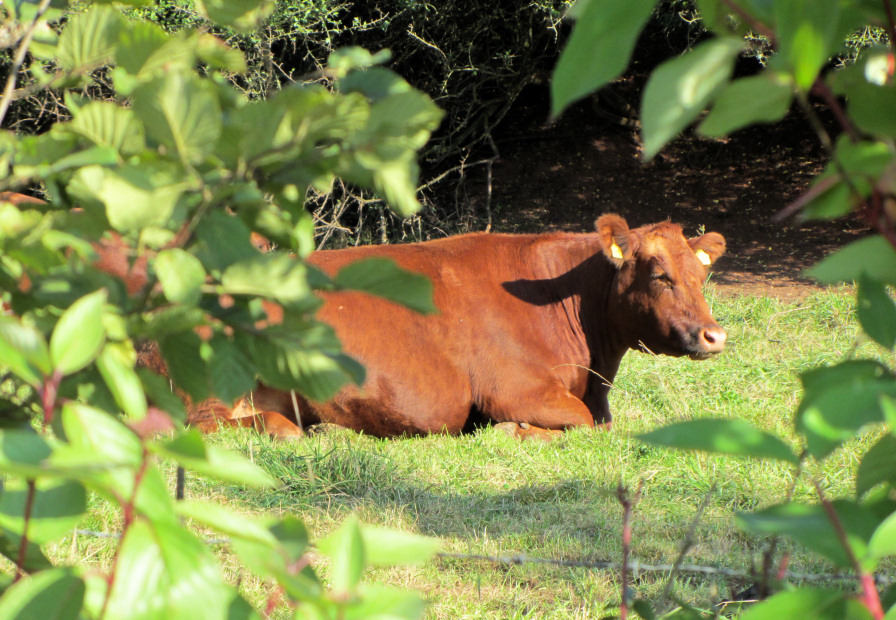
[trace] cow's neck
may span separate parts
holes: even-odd
[[[624,339],[624,331],[619,324],[620,317],[613,316],[611,300],[617,270],[603,254],[597,234],[578,234],[574,235],[552,235],[544,238],[538,246],[539,257],[531,263],[543,272],[536,274],[538,280],[550,288],[553,294],[559,319],[569,326],[564,335],[571,353],[585,354],[587,358],[576,361],[587,365],[590,370],[587,390],[584,399],[598,422],[604,414],[609,421],[609,411],[606,399],[609,388],[618,370],[621,359],[629,348]]]

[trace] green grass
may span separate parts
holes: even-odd
[[[615,492],[620,483],[633,488],[643,483],[643,497],[634,512],[632,555],[642,562],[673,562],[699,504],[711,492],[705,514],[698,526],[687,562],[747,569],[758,562],[767,542],[741,533],[734,523],[734,511],[755,509],[782,501],[793,474],[786,464],[675,451],[642,444],[634,436],[672,421],[706,416],[741,418],[793,442],[792,417],[801,394],[798,372],[855,356],[880,358],[893,367],[893,358],[860,335],[849,289],[816,294],[794,305],[767,298],[729,297],[712,299],[716,318],[729,332],[729,346],[717,359],[701,362],[631,353],[625,358],[610,397],[615,420],[612,432],[573,430],[551,443],[519,442],[489,428],[468,436],[380,440],[347,431],[335,431],[294,443],[276,443],[247,431],[227,431],[210,440],[245,453],[284,483],[278,490],[260,492],[189,476],[187,496],[223,503],[250,514],[299,515],[318,539],[355,512],[363,521],[437,537],[448,552],[619,561],[622,511]],[[479,560],[439,559],[422,567],[374,571],[369,578],[422,591],[430,602],[429,618],[592,618],[618,610],[619,576],[613,572],[532,564],[502,566]],[[831,497],[850,496],[858,456],[871,444],[867,438],[852,442],[812,469],[824,482]],[[680,576],[674,589],[677,596],[703,608],[745,585],[718,578]],[[266,587],[243,572],[223,545],[218,551],[233,582],[238,580],[250,601],[262,602]],[[829,563],[789,546],[792,570],[830,573]],[[657,600],[666,581],[662,574],[642,574],[634,582],[635,595]],[[76,550],[87,564],[108,557],[108,542],[81,539]],[[86,527],[112,530],[116,518],[98,503]],[[796,499],[812,501],[814,492],[805,477],[796,487]],[[65,558],[72,552],[70,540],[57,550]]]

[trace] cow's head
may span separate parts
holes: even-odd
[[[618,215],[603,215],[595,222],[605,255],[617,269],[610,309],[616,327],[621,329],[629,347],[656,353],[704,359],[723,350],[727,334],[714,320],[702,291],[708,268],[725,250],[725,239],[717,232],[686,240],[679,225],[666,222],[630,230],[625,220]]]

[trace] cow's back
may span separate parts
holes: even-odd
[[[329,403],[311,404],[319,419],[359,429],[378,436],[446,431],[455,434],[463,429],[477,400],[479,386],[509,384],[507,373],[514,373],[501,356],[517,357],[512,349],[532,338],[534,307],[505,290],[505,283],[531,277],[527,259],[536,236],[477,234],[409,245],[374,246],[314,252],[308,261],[332,276],[347,265],[366,258],[385,257],[394,260],[400,267],[426,276],[433,282],[433,301],[439,313],[424,316],[392,302],[360,292],[334,292],[321,294],[325,302],[317,317],[335,328],[346,352],[365,366],[368,378],[362,388],[348,387]]]

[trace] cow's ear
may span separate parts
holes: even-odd
[[[633,251],[630,230],[624,218],[614,214],[604,214],[595,221],[595,227],[601,241],[603,252],[610,261],[618,267],[632,256]]]
[[[710,232],[700,237],[692,238],[688,240],[689,245],[703,264],[707,266],[712,264],[725,252],[726,244],[724,237],[720,233]]]

